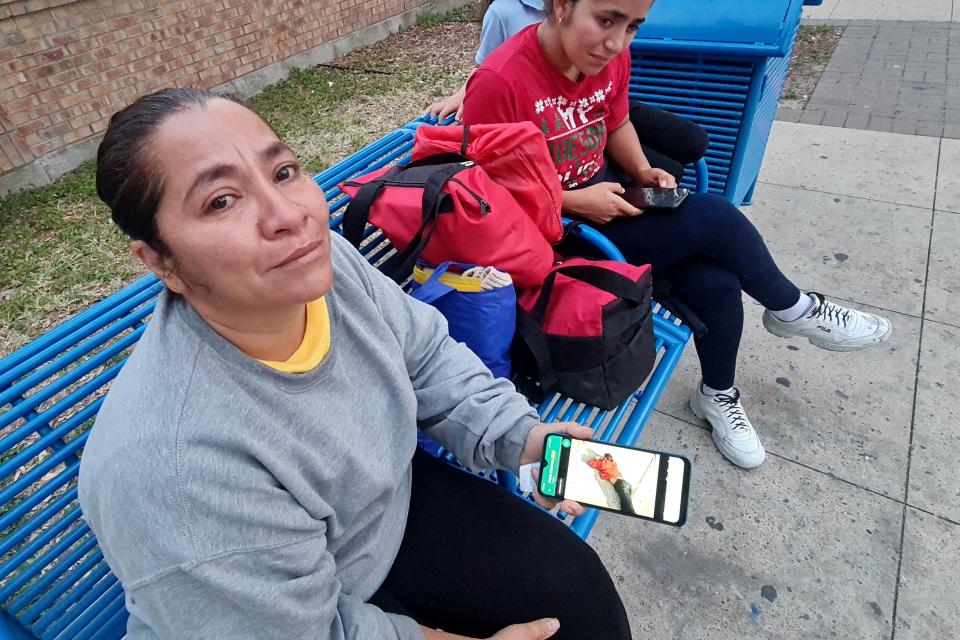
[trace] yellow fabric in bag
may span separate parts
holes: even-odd
[[[479,277],[470,277],[448,271],[439,277],[440,282],[458,291],[465,292],[477,292],[482,291],[481,280]],[[413,280],[422,285],[428,280],[433,273],[434,269],[417,265],[413,269]]]

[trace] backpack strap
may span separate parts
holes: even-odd
[[[537,379],[539,380],[541,389],[548,392],[553,390],[558,383],[558,379],[553,364],[548,343],[540,325],[534,318],[518,305],[516,317],[516,340],[525,345],[537,368]],[[518,380],[518,386],[525,387],[521,390],[528,395],[536,395],[536,390]]]
[[[414,265],[427,246],[436,227],[438,216],[451,195],[443,191],[446,184],[454,175],[475,166],[456,154],[443,154],[422,159],[418,162],[395,168],[361,187],[348,205],[342,224],[344,237],[359,249],[369,218],[371,208],[386,187],[399,183],[412,187],[423,187],[421,206],[421,224],[409,243],[402,251],[398,251],[381,266],[381,271],[398,283],[405,281],[412,271]]]
[[[355,248],[359,249],[363,239],[363,235],[369,219],[370,208],[385,186],[386,179],[382,178],[374,180],[362,185],[348,204],[343,217],[341,225],[343,235]]]

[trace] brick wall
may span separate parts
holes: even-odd
[[[426,4],[426,0],[0,0],[0,177],[42,160],[86,139],[97,139],[112,113],[138,95],[169,85],[216,87]]]

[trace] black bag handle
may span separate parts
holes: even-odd
[[[359,250],[364,231],[369,221],[370,209],[389,182],[394,181],[407,169],[436,165],[436,169],[428,174],[423,183],[423,195],[421,203],[421,224],[411,240],[403,251],[399,251],[382,265],[381,270],[397,283],[402,283],[412,271],[415,264],[431,239],[441,208],[450,196],[443,191],[444,186],[454,175],[473,166],[473,162],[465,161],[456,154],[442,154],[428,157],[402,167],[396,167],[375,180],[362,185],[347,207],[342,223],[344,237]],[[416,186],[417,182],[411,182],[411,186]]]
[[[558,383],[558,379],[554,369],[548,343],[540,325],[518,305],[516,319],[516,336],[527,348],[537,368],[537,374],[541,387],[545,391],[552,391]]]
[[[588,284],[636,304],[643,304],[645,297],[645,293],[643,285],[619,273],[603,267],[588,265],[570,265],[555,268],[547,277],[541,289],[539,298],[531,313],[533,319],[539,326],[543,322],[557,275],[562,274]]]
[[[370,209],[376,199],[384,188],[386,180],[382,178],[363,184],[348,204],[341,225],[344,237],[358,250],[363,239],[363,234],[368,222]]]

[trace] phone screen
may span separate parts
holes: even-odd
[[[685,522],[689,487],[690,461],[681,456],[574,438],[561,434],[548,434],[545,439],[544,458],[541,463],[540,492],[549,497],[574,500],[584,505],[681,527]]]

